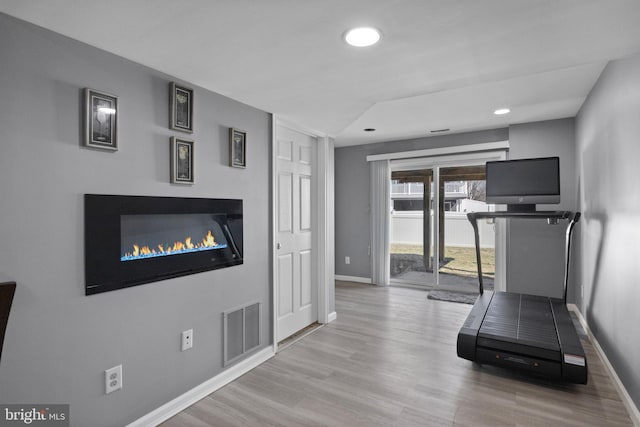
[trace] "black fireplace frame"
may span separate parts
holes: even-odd
[[[84,194],[85,222],[85,295],[90,295],[207,271],[243,264],[243,201],[238,199],[217,199]],[[120,239],[121,215],[141,215],[158,214],[215,214],[216,218],[226,215],[226,221],[221,226],[228,244],[226,248],[213,251],[206,251],[124,262],[120,260],[121,252]]]

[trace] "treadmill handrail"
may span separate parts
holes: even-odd
[[[570,254],[572,235],[575,224],[580,220],[581,212],[561,211],[544,211],[522,212],[497,211],[495,212],[471,212],[467,213],[467,217],[473,227],[474,233],[476,256],[480,296],[484,293],[482,274],[479,234],[477,222],[478,219],[491,219],[509,218],[524,219],[548,219],[570,220],[566,230],[565,249],[565,266],[563,290],[564,301],[566,305],[570,259]]]
[[[564,284],[564,290],[563,295],[564,303],[567,304],[567,294],[569,274],[571,246],[572,236],[575,224],[580,220],[581,214],[580,212],[575,212],[568,225],[566,230],[565,245],[565,261]]]

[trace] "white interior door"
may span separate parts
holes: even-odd
[[[314,176],[317,144],[316,138],[293,130],[283,126],[277,126],[276,131],[277,168],[276,199],[276,222],[277,226],[276,245],[277,324],[276,341],[279,342],[311,324],[317,320],[317,292],[316,273],[313,232],[315,219],[315,200],[316,189]]]

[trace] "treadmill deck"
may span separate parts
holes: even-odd
[[[492,299],[478,333],[479,345],[520,353],[531,354],[533,348],[537,356],[552,360],[560,360],[560,346],[558,340],[553,313],[549,298],[515,293],[496,292]]]
[[[505,292],[492,292],[488,291],[479,297],[458,335],[457,352],[459,357],[478,362],[522,369],[534,373],[571,382],[586,384],[587,378],[587,366],[580,340],[563,300],[545,297]]]

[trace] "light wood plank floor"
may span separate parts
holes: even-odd
[[[632,423],[593,346],[583,339],[590,369],[588,386],[559,384],[515,374],[498,368],[475,365],[456,356],[456,336],[470,309],[471,305],[429,300],[425,291],[397,287],[385,288],[337,281],[336,292],[337,320],[296,342],[265,363],[164,423],[162,427],[249,426],[584,426],[628,426]]]

